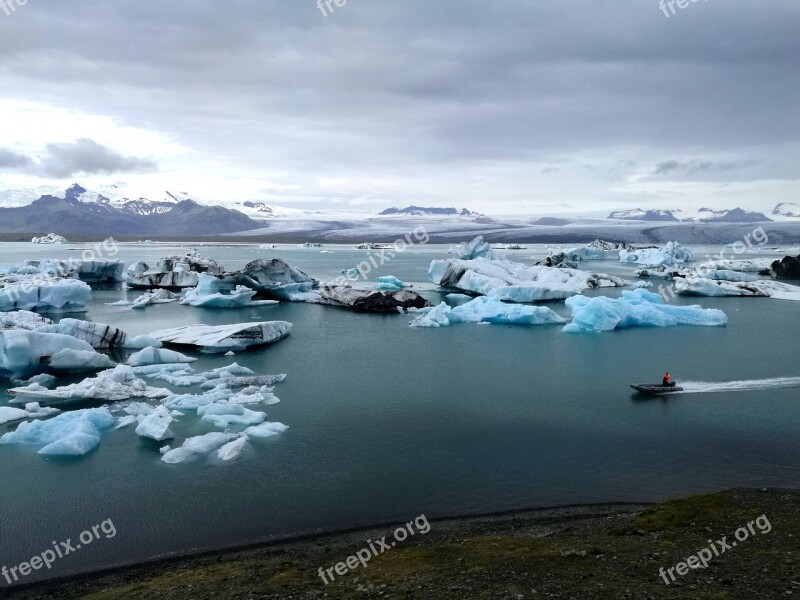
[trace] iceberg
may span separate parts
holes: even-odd
[[[44,278],[49,278],[53,277],[78,279],[87,283],[114,282],[122,281],[122,275],[124,268],[124,263],[118,260],[103,259],[85,260],[71,258],[66,260],[53,259],[27,260],[18,265],[10,267],[5,273],[11,275],[38,275]]]
[[[77,456],[84,455],[99,446],[101,439],[101,430],[111,427],[114,423],[114,418],[106,408],[98,408],[66,412],[45,421],[22,422],[15,431],[7,433],[0,438],[0,444],[12,444],[40,446],[39,454],[46,455]]]
[[[51,325],[53,322],[49,319],[32,312],[22,310],[5,313],[0,313],[0,330],[21,329],[32,331],[44,325]]]
[[[377,290],[388,291],[398,291],[411,286],[393,276],[382,276],[377,278],[378,284],[376,288]]]
[[[151,413],[140,418],[139,423],[135,430],[136,435],[158,441],[162,441],[174,438],[174,435],[169,427],[173,420],[172,416],[167,408],[163,406],[159,406]]]
[[[219,428],[227,428],[233,426],[248,426],[262,424],[266,418],[266,413],[251,410],[237,404],[221,403],[214,402],[197,408],[197,413],[201,418],[202,421],[206,421]]]
[[[727,281],[698,278],[675,278],[674,285],[678,293],[686,295],[709,296],[738,296],[767,297],[784,300],[800,301],[800,287],[786,283],[769,280],[743,281]]]
[[[430,302],[419,294],[406,288],[395,291],[365,290],[356,290],[349,286],[332,285],[326,284],[321,287],[319,293],[319,303],[323,304],[348,308],[363,312],[380,313],[404,311],[410,308],[422,308],[430,306]]]
[[[280,259],[265,260],[260,259],[248,263],[242,270],[218,275],[215,289],[216,293],[230,292],[242,287],[255,291],[258,296],[273,300],[284,301],[302,302],[316,300],[318,296],[316,290],[319,285],[318,281]]]
[[[157,341],[145,336],[133,337],[128,336],[124,331],[102,323],[66,318],[55,324],[40,326],[36,331],[42,333],[53,333],[67,335],[89,343],[95,350],[107,350],[119,348],[136,349],[147,347],[153,343],[159,345]]]
[[[690,250],[684,247],[678,242],[669,241],[663,248],[632,249],[628,250],[624,249],[619,251],[619,258],[620,262],[653,266],[662,265],[673,265],[686,263],[695,261],[695,256]]]
[[[276,300],[267,300],[253,301],[257,291],[244,286],[236,286],[232,290],[225,284],[224,280],[202,273],[199,278],[197,287],[185,292],[180,304],[186,304],[197,307],[222,308],[237,308],[264,305],[275,305],[280,303]]]
[[[13,407],[0,407],[0,425],[19,420],[33,419],[37,419],[58,414],[61,410],[54,408],[43,408],[36,402],[31,402],[26,404],[24,409]]]
[[[478,297],[456,307],[452,308],[444,302],[426,313],[415,318],[411,323],[411,327],[428,327],[433,328],[447,326],[454,324],[464,323],[516,324],[523,325],[562,324],[567,321],[548,307],[538,307],[513,304],[507,304],[496,298],[486,297]]]
[[[267,438],[272,437],[288,430],[288,426],[278,422],[265,422],[261,424],[249,427],[244,432],[248,437],[264,439]]]
[[[243,453],[247,443],[248,438],[244,435],[227,443],[218,450],[216,455],[218,459],[227,462],[239,459]]]
[[[106,356],[98,353],[87,342],[63,334],[21,330],[0,331],[0,370],[21,377],[48,371],[78,371],[113,367],[114,363]]]
[[[550,255],[538,264],[550,267],[561,267],[574,268],[578,262],[586,260],[601,260],[613,258],[618,259],[620,250],[633,250],[632,246],[626,243],[616,243],[597,239],[592,242],[584,246],[565,250],[560,252],[553,252],[552,250]]]
[[[60,235],[54,233],[50,233],[40,237],[34,237],[31,239],[31,243],[38,244],[51,244],[62,245],[68,243],[66,238]]]
[[[54,404],[79,400],[90,400],[106,402],[116,402],[138,398],[154,399],[167,397],[172,394],[169,390],[162,388],[154,388],[147,386],[143,380],[137,378],[130,367],[123,365],[118,365],[114,369],[101,373],[96,377],[86,379],[79,383],[58,387],[52,390],[36,384],[10,389],[6,392],[16,398],[12,401],[16,403],[32,400],[44,401],[50,404]]]
[[[172,449],[164,453],[161,460],[168,464],[177,464],[197,456],[204,456],[223,446],[231,440],[237,437],[236,434],[216,432],[212,432],[204,435],[187,438],[180,447]]]
[[[290,334],[292,323],[281,321],[269,321],[209,326],[211,325],[190,325],[152,332],[150,336],[164,343],[182,345],[196,346],[207,352],[226,352],[230,350],[243,350],[251,346],[272,343],[282,339]]]
[[[188,363],[195,362],[197,359],[193,357],[189,357],[181,353],[166,349],[149,346],[131,355],[126,362],[131,366],[145,366],[167,364]]]
[[[758,277],[745,272],[725,269],[706,269],[701,266],[697,268],[667,268],[662,266],[658,268],[645,268],[634,271],[635,276],[642,278],[672,279],[677,277],[686,278],[703,278],[727,281],[740,281],[744,282],[757,281]]]
[[[132,309],[140,309],[150,305],[169,303],[174,302],[179,300],[179,296],[166,289],[159,289],[146,292],[138,297],[130,304]]]
[[[203,257],[196,252],[189,252],[184,256],[174,256],[161,259],[154,270],[149,265],[141,261],[130,266],[127,271],[124,280],[129,287],[147,288],[180,288],[195,287],[198,283],[200,273],[220,274],[222,269],[214,260]]]
[[[661,296],[639,289],[631,291],[623,291],[620,298],[576,296],[567,300],[566,304],[572,314],[572,322],[564,327],[563,331],[571,333],[587,331],[611,331],[617,329],[633,327],[666,327],[682,325],[715,326],[725,326],[729,320],[723,311],[716,309],[706,309],[699,306],[674,306],[665,304]]]
[[[39,274],[34,275],[6,275],[0,276],[0,313],[16,310],[59,311],[83,309],[91,300],[91,288],[84,282],[74,279],[64,279],[56,277],[49,278]]]
[[[480,236],[458,249],[458,256],[467,258],[436,260],[432,261],[429,270],[429,277],[431,281],[445,288],[451,288],[512,302],[525,303],[564,299],[590,288],[623,286],[625,282],[620,278],[604,274],[591,274],[581,270],[540,266],[528,266],[508,260],[495,254]]]

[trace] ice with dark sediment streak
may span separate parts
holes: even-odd
[[[219,325],[189,325],[150,332],[150,336],[164,343],[170,344],[196,346],[207,352],[226,352],[230,350],[243,350],[252,346],[268,344],[280,340],[289,335],[292,327],[291,323],[283,321],[269,321]]]
[[[800,286],[776,281],[759,279],[755,281],[724,281],[700,278],[675,278],[674,282],[675,288],[680,294],[702,296],[737,296],[766,297],[783,300],[800,301]]]
[[[631,249],[623,249],[619,251],[619,258],[620,262],[654,266],[659,265],[673,265],[682,264],[695,261],[695,257],[691,250],[683,246],[678,242],[669,241],[663,248]]]
[[[69,318],[60,320],[58,324],[43,325],[36,329],[37,332],[62,334],[71,336],[77,339],[85,341],[98,350],[108,350],[117,348],[124,349],[140,349],[150,346],[160,346],[160,342],[148,336],[130,336],[120,329],[101,323]]]
[[[713,326],[725,326],[729,320],[723,311],[716,309],[708,309],[698,306],[677,306],[666,304],[661,296],[641,289],[631,291],[623,291],[621,298],[575,296],[567,300],[566,304],[572,314],[572,322],[565,326],[563,330],[571,333],[595,331],[611,331],[617,329],[636,327],[668,327],[682,325]]]

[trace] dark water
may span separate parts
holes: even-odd
[[[101,448],[81,460],[44,458],[26,447],[0,446],[0,565],[14,565],[109,518],[118,532],[57,562],[46,576],[141,560],[170,553],[240,544],[268,538],[411,518],[423,513],[430,518],[524,507],[587,502],[653,500],[735,486],[800,486],[800,387],[679,395],[667,400],[636,401],[627,384],[658,377],[667,368],[680,381],[760,380],[799,375],[798,350],[800,303],[747,298],[678,300],[723,309],[731,319],[728,328],[635,329],[601,334],[567,335],[556,327],[455,326],[436,330],[408,328],[409,316],[361,315],[329,307],[296,304],[221,311],[166,304],[139,311],[103,305],[123,297],[119,285],[96,290],[88,318],[120,326],[134,334],[190,322],[216,323],[280,319],[295,323],[291,336],[276,345],[236,355],[235,360],[261,374],[288,373],[286,381],[275,388],[282,403],[267,407],[268,419],[288,424],[288,432],[267,440],[253,440],[245,458],[222,467],[198,463],[163,465],[155,444],[139,438],[129,429],[104,433]],[[331,254],[296,249],[269,251],[239,248],[216,248],[203,251],[234,268],[257,256],[281,255],[313,275],[329,279],[361,260],[366,253],[343,249]],[[447,253],[444,247],[425,247],[403,255],[380,272],[423,283],[429,260]],[[31,246],[3,244],[1,262],[12,263],[31,255]],[[189,418],[174,429],[179,439],[210,431]],[[124,248],[122,259],[164,255],[164,248]],[[629,275],[630,267],[599,261],[586,267]],[[205,356],[194,366],[198,369],[229,364],[230,358]],[[425,292],[436,302],[442,295]]]

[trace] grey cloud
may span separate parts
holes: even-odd
[[[106,174],[153,171],[158,168],[154,160],[121,155],[102,145],[90,139],[81,138],[72,143],[55,143],[46,145],[45,154],[37,166],[37,171],[47,176],[60,179],[79,174]]]
[[[9,149],[0,147],[0,169],[15,169],[29,165],[32,161],[28,156],[15,152]]]

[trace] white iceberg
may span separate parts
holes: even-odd
[[[161,461],[170,464],[177,464],[197,456],[205,456],[237,437],[236,434],[216,432],[212,432],[203,435],[187,438],[180,447],[172,449],[163,454]]]
[[[218,428],[227,428],[233,426],[248,426],[260,424],[264,422],[266,418],[266,413],[250,410],[240,405],[216,402],[207,405],[198,407],[197,413],[201,420],[208,422]]]
[[[217,277],[202,273],[199,278],[198,286],[185,292],[181,303],[197,307],[222,308],[236,308],[265,305],[276,305],[280,302],[276,300],[266,300],[254,301],[253,297],[258,292],[247,287],[238,285],[231,289],[225,281]]]
[[[273,343],[289,335],[292,327],[291,323],[283,321],[269,321],[209,326],[211,325],[190,325],[151,332],[151,336],[164,343],[196,346],[205,351],[218,352],[225,352],[229,350],[243,350],[251,346]]]
[[[44,325],[51,325],[53,322],[49,319],[41,316],[36,313],[24,310],[0,313],[0,330],[21,329],[32,331]]]
[[[513,302],[524,303],[564,299],[590,288],[623,286],[625,282],[620,278],[604,274],[592,274],[581,270],[541,266],[528,266],[505,259],[491,250],[481,236],[460,247],[458,255],[465,258],[432,261],[429,270],[429,279],[444,288],[451,288]]]
[[[97,408],[66,412],[47,420],[21,423],[15,431],[7,433],[0,438],[0,444],[13,444],[42,446],[38,453],[44,455],[78,456],[84,455],[98,446],[101,440],[101,430],[111,427],[114,423],[114,418],[106,408]]]
[[[272,437],[288,430],[288,426],[278,422],[265,422],[261,424],[249,427],[243,432],[248,436],[254,438],[267,438]]]
[[[161,259],[155,269],[151,269],[149,265],[141,261],[129,266],[124,279],[128,287],[151,288],[155,287],[162,288],[180,288],[195,287],[198,283],[200,273],[221,273],[222,269],[215,261],[201,256],[196,252],[191,252],[183,256],[174,256]]]
[[[171,303],[179,300],[180,296],[166,289],[158,289],[146,292],[129,303],[132,309],[140,309],[151,305],[158,304]]]
[[[66,238],[60,235],[54,233],[50,233],[40,237],[34,237],[31,239],[31,243],[38,244],[49,244],[62,245],[68,243]]]
[[[0,425],[15,421],[28,419],[29,415],[27,410],[11,407],[0,406]]]
[[[669,241],[663,248],[632,249],[628,250],[623,249],[619,251],[619,258],[620,262],[631,263],[654,266],[659,265],[673,265],[686,263],[695,261],[695,257],[693,253],[678,242]]]
[[[114,369],[101,373],[96,377],[86,379],[79,383],[58,387],[51,390],[35,384],[23,387],[9,389],[7,393],[15,397],[14,402],[30,400],[45,401],[49,404],[79,400],[91,400],[109,402],[117,402],[137,398],[151,399],[168,397],[171,393],[168,389],[150,387],[142,380],[137,378],[130,367],[123,365],[118,365]]]
[[[131,366],[145,366],[167,364],[188,363],[195,362],[197,359],[172,350],[149,346],[133,354],[127,359],[127,364]]]
[[[57,277],[78,279],[87,283],[114,282],[122,281],[122,273],[125,265],[119,260],[102,259],[94,260],[83,260],[71,258],[66,260],[53,259],[27,260],[8,269],[6,274],[13,275],[38,275],[43,278]]]
[[[70,336],[56,333],[45,333],[22,330],[0,331],[0,371],[8,372],[18,377],[27,376],[49,370],[58,371],[78,371],[113,367],[114,363],[106,356],[98,353],[86,342]]]
[[[717,309],[706,309],[699,306],[676,306],[665,304],[662,297],[641,289],[631,291],[623,291],[620,298],[576,296],[567,300],[566,304],[572,314],[572,322],[565,326],[563,331],[573,333],[587,331],[611,331],[617,329],[633,327],[667,327],[680,325],[723,326],[727,324],[728,320],[724,312]]]
[[[247,443],[248,438],[244,435],[227,443],[218,450],[216,454],[216,457],[221,460],[227,462],[239,459],[243,453]]]
[[[141,437],[152,439],[156,441],[162,441],[174,438],[174,435],[169,427],[174,420],[168,409],[163,406],[159,406],[151,413],[140,418],[139,423],[134,432]]]
[[[459,323],[482,323],[532,325],[549,324],[562,324],[567,321],[549,308],[537,306],[528,306],[516,304],[507,304],[496,298],[488,297],[479,297],[453,308],[443,302],[426,313],[415,318],[411,323],[411,327],[441,327]]]

